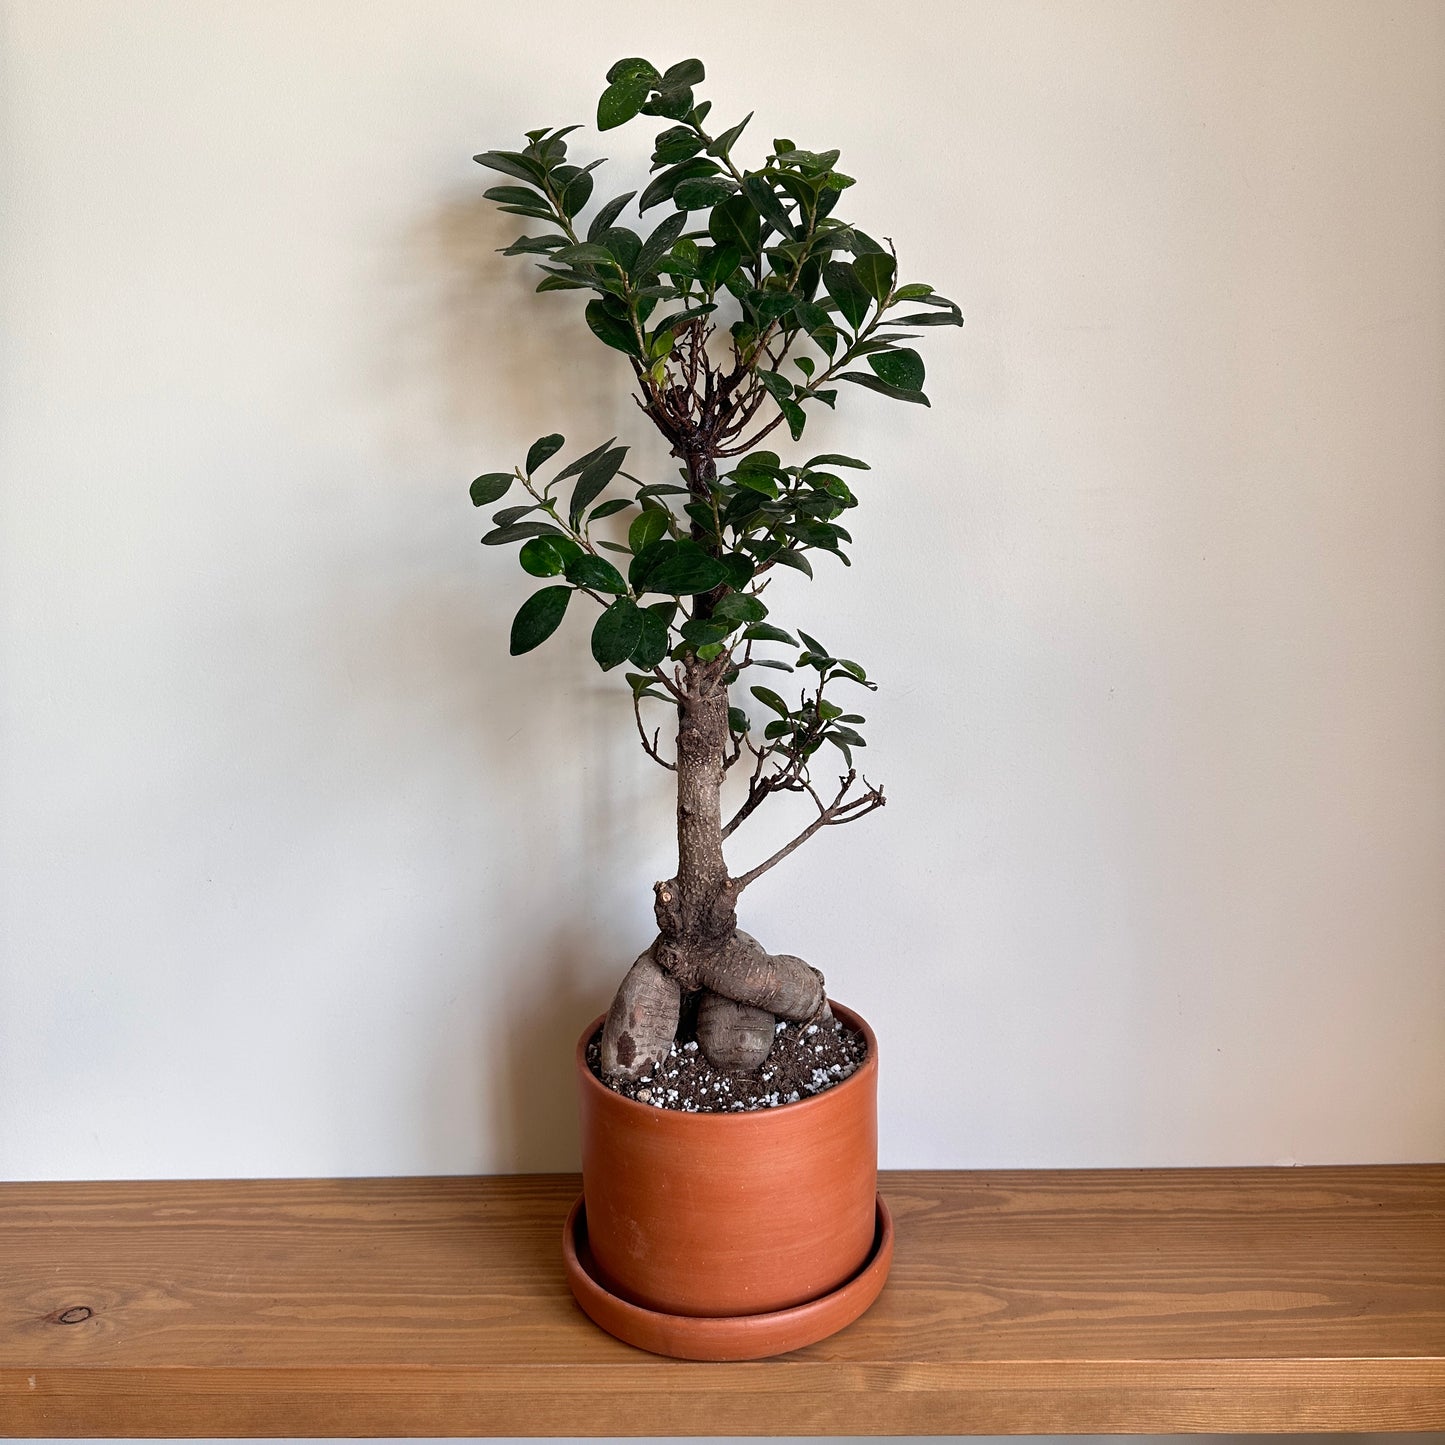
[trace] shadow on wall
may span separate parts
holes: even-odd
[[[522,664],[506,657],[509,618],[535,580],[520,577],[513,548],[477,548],[493,509],[473,513],[464,495],[471,474],[512,466],[536,436],[559,429],[569,437],[560,461],[626,429],[629,442],[642,439],[621,363],[587,335],[575,296],[533,296],[539,274],[527,259],[497,254],[523,227],[478,196],[446,201],[402,238],[377,285],[391,301],[394,332],[376,345],[403,362],[365,381],[388,399],[384,453],[409,473],[418,454],[452,466],[459,446],[477,451],[470,471],[382,492],[383,526],[374,517],[352,537],[317,620],[332,651],[333,707],[370,718],[372,752],[389,755],[414,808],[450,818],[458,848],[437,886],[449,918],[416,918],[418,937],[439,939],[449,961],[437,976],[424,949],[417,954],[416,1004],[436,1044],[419,1058],[414,1088],[416,1147],[422,1157],[519,1172],[576,1167],[577,1127],[571,1056],[578,1031],[603,1007],[642,942],[606,925],[624,866],[631,868],[639,837],[653,837],[661,787],[640,784],[623,688],[599,676],[577,620]]]
[[[398,308],[383,357],[408,357],[405,381],[440,432],[419,439],[428,447],[453,445],[469,437],[524,436],[523,448],[537,435],[563,429],[572,441],[596,433],[581,451],[637,420],[635,408],[627,401],[621,362],[593,341],[585,327],[576,293],[533,294],[542,276],[531,257],[499,254],[520,234],[545,232],[545,223],[507,215],[481,196],[482,188],[504,179],[478,169],[477,190],[445,199],[403,238]],[[388,363],[382,388],[394,389],[397,379]]]

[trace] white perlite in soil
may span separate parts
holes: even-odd
[[[756,1072],[729,1072],[716,1069],[707,1061],[695,1039],[673,1043],[667,1057],[638,1081],[602,1081],[614,1091],[652,1107],[691,1112],[736,1112],[787,1105],[824,1092],[853,1074],[867,1057],[864,1038],[833,1017],[819,1023],[801,1024],[784,1021],[777,1023],[773,1050]],[[594,1036],[587,1049],[588,1066],[601,1079],[599,1036]]]

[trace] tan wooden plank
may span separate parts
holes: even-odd
[[[659,1361],[603,1336],[577,1312],[563,1282],[556,1238],[578,1182],[568,1177],[23,1184],[0,1186],[0,1430],[9,1435],[812,1434],[1387,1430],[1445,1429],[1445,1165],[1329,1169],[894,1173],[883,1180],[900,1233],[892,1279],[875,1309],[842,1335],[777,1361],[725,1366]]]

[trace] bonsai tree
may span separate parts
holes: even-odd
[[[800,441],[816,406],[836,407],[841,383],[926,407],[924,362],[910,345],[920,327],[963,324],[958,306],[923,283],[900,284],[895,251],[835,214],[853,179],[837,169],[839,150],[812,151],[780,138],[751,169],[735,155],[752,115],[716,130],[695,91],[705,67],[690,59],[662,71],[639,57],[613,64],[597,108],[598,130],[611,130],[640,115],[662,119],[648,185],[606,199],[584,223],[600,161],[573,162],[566,139],[578,126],[528,131],[522,149],[486,151],[475,159],[509,181],[484,193],[507,213],[543,223],[503,253],[535,257],[544,275],[537,292],[589,292],[584,321],[596,339],[625,358],[636,404],[679,460],[678,479],[641,478],[624,469],[628,448],[610,438],[543,477],[565,438],[542,436],[515,471],[486,473],[470,485],[474,505],[494,505],[519,486],[524,499],[497,512],[485,545],[518,544],[522,569],[548,582],[524,601],[511,626],[511,654],[532,651],[557,630],[575,599],[594,606],[590,651],[604,673],[622,668],[646,755],[677,777],[677,873],[653,886],[658,935],[627,972],[607,1016],[600,1050],[604,1077],[635,1080],[668,1054],[688,999],[700,1048],[719,1069],[754,1069],[768,1057],[778,1020],[811,1021],[828,1012],[822,975],[796,956],[771,952],[737,925],[738,900],[750,886],[821,830],[857,821],[884,804],[884,791],[858,773],[862,718],[836,697],[845,689],[873,689],[863,667],[803,631],[785,631],[772,612],[774,578],[811,571],[817,558],[847,565],[850,536],[840,520],[858,501],[845,472],[868,471],[867,463],[835,452],[785,461],[776,446]],[[723,847],[768,800],[790,793],[808,801],[813,815],[790,842],[739,874],[731,871]],[[741,764],[747,787],[731,816],[722,815],[723,779]],[[618,221],[633,200],[641,218],[662,210],[662,218],[636,231]],[[793,674],[792,687],[763,685],[759,668]],[[675,719],[675,746],[662,746],[662,718]],[[842,773],[823,781],[823,759],[837,759]]]

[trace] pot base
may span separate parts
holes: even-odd
[[[876,1202],[877,1226],[872,1250],[860,1271],[832,1292],[788,1310],[728,1317],[698,1317],[667,1314],[636,1305],[615,1294],[599,1281],[588,1243],[584,1200],[580,1197],[570,1211],[563,1232],[563,1249],[568,1285],[581,1308],[600,1327],[621,1340],[656,1354],[697,1361],[737,1361],[762,1359],[806,1346],[832,1335],[860,1317],[879,1296],[891,1266],[894,1238],[892,1218],[880,1195]]]

